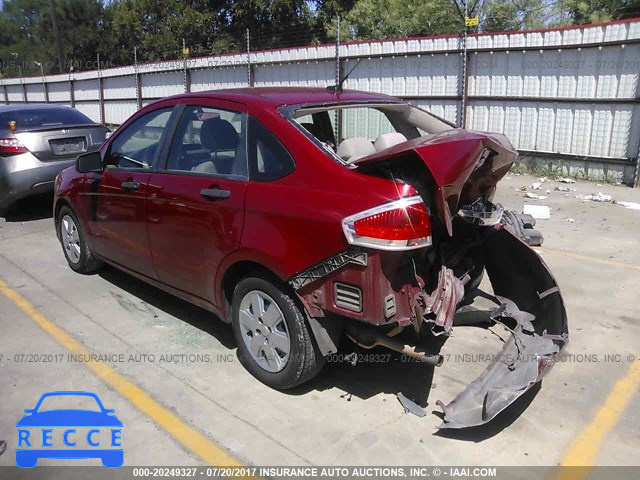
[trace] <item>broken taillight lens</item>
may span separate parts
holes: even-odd
[[[19,154],[28,152],[28,150],[18,139],[14,138],[0,138],[0,156],[7,156]]]
[[[428,210],[421,197],[415,196],[402,199],[370,209],[343,219],[343,230],[349,244],[385,250],[407,250],[425,247],[431,245],[431,224]]]

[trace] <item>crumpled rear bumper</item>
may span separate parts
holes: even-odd
[[[444,422],[439,428],[463,428],[481,425],[490,421],[542,379],[552,368],[558,355],[568,342],[568,329],[566,313],[561,294],[556,282],[543,261],[536,252],[521,241],[508,226],[504,226],[492,235],[484,243],[486,267],[495,294],[503,304],[490,314],[490,319],[507,327],[511,333],[494,362],[473,382],[447,405],[438,402],[444,412]]]

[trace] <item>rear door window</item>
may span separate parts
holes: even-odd
[[[261,181],[273,181],[281,178],[293,172],[295,168],[295,164],[293,158],[275,136],[253,117],[249,117],[248,142],[250,176],[252,180]]]
[[[225,176],[246,179],[247,175],[246,158],[244,144],[244,114],[240,112],[206,106],[188,105],[184,110],[173,141],[166,169],[172,171],[188,172],[194,174]]]

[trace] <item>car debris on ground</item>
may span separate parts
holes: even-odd
[[[576,198],[583,200],[598,202],[611,202],[612,200],[612,196],[608,194],[604,194],[601,192],[596,193],[598,194],[581,195],[577,195]]]
[[[398,392],[397,397],[404,409],[405,414],[411,413],[419,417],[426,417],[426,411],[421,407],[413,401],[408,398],[400,392]]]
[[[543,200],[549,197],[546,197],[548,196],[534,194],[534,193],[527,192],[524,196],[527,198]]]
[[[511,226],[516,234],[526,243],[531,246],[541,246],[544,240],[544,238],[540,232],[532,227],[536,226],[536,222],[532,215],[524,214],[519,214],[514,211],[505,211],[503,217],[507,223]]]
[[[523,213],[531,216],[536,219],[550,219],[550,206],[541,205],[525,204],[523,208]]]
[[[640,210],[640,203],[635,202],[619,201],[614,201],[613,203],[624,206],[626,208],[628,208],[634,210]]]

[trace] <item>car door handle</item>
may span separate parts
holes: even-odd
[[[140,186],[139,182],[138,182],[130,180],[129,181],[125,181],[121,183],[121,188],[129,191],[138,190]]]
[[[226,199],[230,197],[231,193],[229,190],[227,190],[216,188],[211,188],[209,189],[202,189],[200,193],[203,197],[214,199]]]

